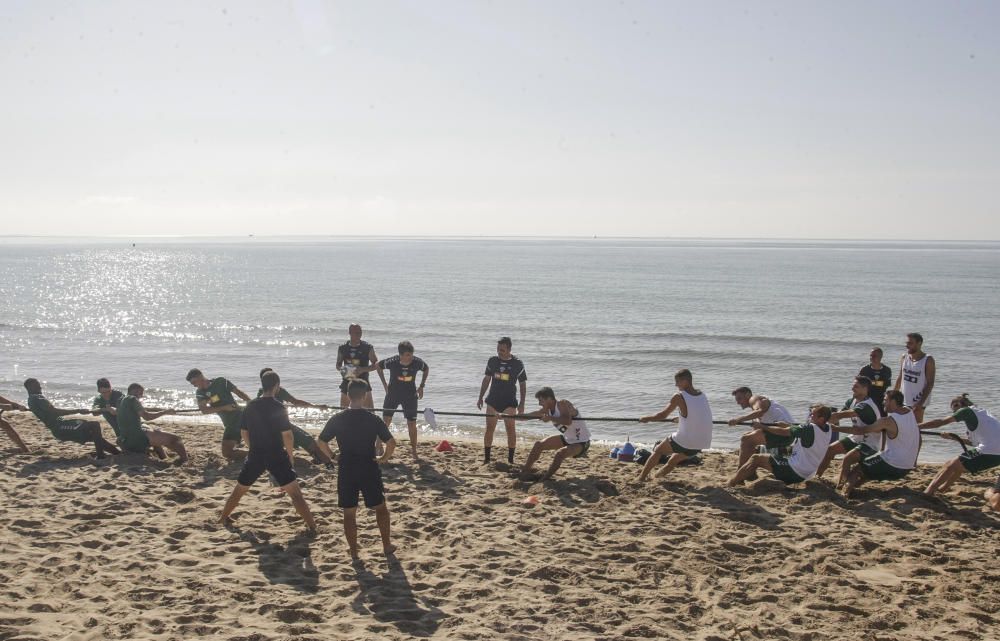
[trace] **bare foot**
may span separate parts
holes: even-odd
[[[394,554],[397,549],[397,546],[393,544],[390,544],[384,548],[384,553],[386,556],[390,556]]]
[[[221,516],[219,520],[223,525],[227,527],[235,525],[235,520],[236,522],[237,515],[231,515],[225,516]]]
[[[350,548],[349,551],[352,561],[356,562],[360,560],[359,557],[359,553],[357,548]]]

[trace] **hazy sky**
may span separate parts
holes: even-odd
[[[524,2],[321,2],[59,2],[1,0],[0,13],[0,234],[226,235],[267,234],[569,235],[1000,239],[1000,2]]]

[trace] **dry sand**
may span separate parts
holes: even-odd
[[[21,456],[2,440],[0,534],[0,639],[398,639],[420,637],[459,639],[592,639],[647,638],[719,640],[784,639],[1000,639],[1000,518],[984,511],[981,495],[993,476],[961,481],[944,501],[926,500],[919,493],[935,470],[923,467],[902,485],[872,484],[847,503],[822,482],[789,491],[769,479],[739,491],[720,487],[736,465],[734,455],[708,455],[701,466],[680,468],[671,480],[628,487],[639,466],[611,461],[596,447],[589,458],[569,461],[554,481],[516,488],[505,464],[483,467],[476,444],[459,445],[455,454],[438,454],[421,445],[425,461],[416,466],[403,446],[385,475],[399,561],[382,557],[372,513],[360,513],[363,568],[352,567],[342,537],[334,474],[300,460],[299,475],[311,478],[304,492],[322,526],[317,538],[306,537],[289,501],[262,480],[241,504],[238,530],[227,530],[215,522],[240,466],[224,464],[217,452],[222,426],[170,424],[194,455],[183,468],[132,456],[101,463],[88,458],[84,446],[56,443],[33,418],[21,413],[13,421],[33,451]],[[536,507],[521,504],[530,493],[542,499]]]

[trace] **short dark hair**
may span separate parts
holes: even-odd
[[[128,386],[127,391],[127,395],[133,395],[138,390],[144,389],[142,385],[138,383],[133,383]]]
[[[678,379],[682,379],[688,381],[689,383],[693,381],[691,370],[684,368],[677,371],[674,376],[675,380]]]
[[[505,345],[508,349],[512,348],[512,342],[510,337],[504,336],[497,341],[497,345]]]
[[[738,395],[736,394],[741,394],[752,395],[752,391],[749,387],[743,386],[737,388],[731,392],[732,397]]]
[[[556,396],[552,388],[547,386],[539,389],[535,394],[535,398],[539,400],[548,399],[555,400]]]
[[[822,420],[829,420],[832,415],[832,410],[830,406],[819,404],[821,405],[815,405],[811,408],[816,411]]]
[[[877,352],[880,356],[884,355],[884,353],[881,347],[876,346],[872,348],[872,352]]]
[[[350,399],[355,401],[363,399],[369,390],[368,384],[363,379],[353,378],[348,382],[347,389],[347,393]]]
[[[192,368],[187,374],[185,379],[190,383],[194,378],[203,377],[201,370],[196,368]]]
[[[868,377],[864,376],[856,376],[855,381],[867,389],[870,389],[872,382]]]
[[[922,344],[924,340],[921,334],[917,333],[913,332],[915,333],[908,333],[906,336],[916,341],[918,344]]]
[[[35,378],[27,378],[23,383],[23,385],[30,395],[32,394],[40,392],[41,388],[40,382]]]
[[[259,377],[263,377],[264,374],[269,371],[273,371],[273,369],[269,367],[266,367],[261,369],[259,373]]]
[[[411,342],[404,340],[398,344],[398,352],[401,356],[405,353],[414,353],[414,348]]]
[[[951,403],[959,403],[961,407],[969,407],[974,405],[973,401],[969,397],[969,393],[962,393],[961,395],[957,396],[952,399]]]
[[[111,382],[106,378],[101,378],[97,380],[96,385],[98,389],[102,389],[111,388]]]
[[[905,404],[905,398],[902,392],[898,390],[891,390],[886,392],[885,397],[886,399],[890,399],[897,404],[901,406]]]
[[[271,390],[276,386],[280,385],[280,378],[278,374],[272,370],[270,370],[261,375],[261,384],[264,390]]]

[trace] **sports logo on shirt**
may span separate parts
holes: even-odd
[[[401,375],[396,379],[402,382],[411,382],[413,381],[415,377],[411,375],[409,375],[411,376]]]

